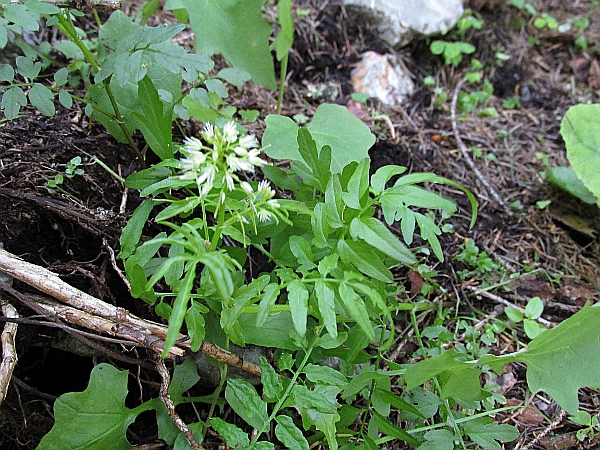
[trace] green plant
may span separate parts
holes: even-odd
[[[522,322],[524,331],[529,339],[534,339],[548,328],[536,321],[542,314],[544,307],[542,300],[538,297],[533,297],[528,302],[525,308],[524,312],[514,307],[510,306],[505,308],[504,311],[506,315],[513,323],[517,324]]]
[[[584,427],[576,432],[576,436],[579,441],[583,441],[588,439],[592,439],[600,430],[600,422],[597,414],[592,415],[586,411],[580,410],[574,415],[569,417],[569,421],[570,420],[575,423]]]
[[[473,45],[466,42],[458,41],[460,42],[451,42],[440,40],[433,40],[429,47],[432,54],[437,55],[443,55],[445,64],[449,66],[455,67],[459,65],[463,58],[463,55],[473,54],[476,49]]]
[[[76,156],[69,161],[65,166],[64,175],[60,173],[56,174],[53,178],[46,178],[46,188],[49,193],[53,194],[58,191],[70,197],[79,202],[81,201],[61,187],[64,181],[65,176],[70,179],[78,175],[82,175],[85,173],[83,168],[79,167],[82,165],[82,159],[80,156]]]
[[[597,169],[600,165],[600,105],[576,105],[569,109],[562,121],[560,131],[564,141],[567,153],[567,157],[572,167],[551,167],[546,161],[546,169],[543,175],[546,180],[553,183],[586,203],[600,205],[600,180]]]
[[[459,271],[458,273],[461,278],[465,280],[474,277],[479,277],[483,279],[484,283],[487,283],[486,278],[490,275],[501,271],[501,266],[484,251],[480,251],[479,247],[475,243],[473,239],[469,238],[460,246],[461,252],[453,258],[457,261],[463,261],[471,268]]]

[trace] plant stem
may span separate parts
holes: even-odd
[[[207,418],[204,424],[202,434],[204,438],[209,425],[210,420],[213,416],[215,408],[226,381],[228,368],[227,364],[222,363],[221,374],[219,384],[215,391],[213,395],[213,399],[211,404]],[[224,347],[227,350],[229,350],[229,338],[226,338],[226,343]]]
[[[279,89],[276,110],[276,114],[281,114],[282,101],[284,93],[286,79],[287,69],[288,64],[289,52],[287,52],[281,62],[280,77]]]

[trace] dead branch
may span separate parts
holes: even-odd
[[[44,268],[27,262],[10,253],[0,249],[0,271],[37,289],[55,298],[66,305],[48,301],[24,302],[32,309],[43,314],[50,314],[72,324],[94,331],[118,337],[156,350],[164,348],[164,340],[169,329],[165,326],[133,315],[124,309],[113,306],[75,288],[60,279],[56,274]],[[260,377],[261,373],[260,367],[213,344],[203,342],[200,348],[201,352],[221,362]],[[191,342],[187,336],[180,334],[176,343],[170,351],[169,357],[173,358],[184,355],[186,349],[190,349]]]
[[[168,391],[170,380],[169,374],[163,360],[158,353],[155,356],[156,367],[158,372],[161,377],[160,397],[168,412],[173,422],[177,427],[185,436],[191,447],[197,450],[205,450],[203,446],[197,442],[189,428],[177,413],[173,402]]]
[[[6,396],[9,384],[11,380],[13,371],[18,359],[16,351],[15,341],[18,325],[15,323],[6,322],[1,335],[2,359],[0,365],[0,405],[2,404]],[[0,305],[2,313],[6,318],[19,318],[19,315],[15,308],[3,298],[0,298]]]
[[[120,0],[40,0],[46,3],[48,3],[58,7],[62,7],[82,9],[86,7],[99,9],[106,10],[113,10],[120,9],[122,5]],[[22,3],[21,1],[15,0],[10,0],[10,3],[13,4]]]

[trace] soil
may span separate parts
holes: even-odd
[[[345,10],[339,1],[302,0],[296,3],[307,15],[298,21],[283,115],[313,114],[319,104],[328,101],[363,109],[365,120],[379,139],[370,152],[373,169],[386,164],[405,165],[411,172],[430,171],[462,184],[477,196],[480,212],[474,229],[468,229],[469,203],[454,189],[431,186],[458,201],[460,214],[453,220],[456,232],[443,236],[445,262],[427,261],[438,273],[436,280],[448,294],[444,300],[458,302],[460,314],[499,315],[497,299],[476,292],[481,282],[504,282],[513,274],[520,274],[496,292],[498,297],[522,307],[530,297],[539,296],[546,302],[543,318],[555,324],[577,311],[585,303],[599,300],[600,275],[599,250],[600,217],[597,207],[584,204],[546,183],[540,175],[545,166],[537,154],[545,154],[552,165],[567,165],[564,144],[559,133],[560,120],[571,105],[600,101],[600,25],[596,0],[540,0],[533,3],[538,11],[550,13],[562,23],[574,17],[589,16],[593,23],[582,32],[589,42],[587,51],[573,46],[574,36],[535,29],[531,23],[516,27],[516,20],[529,18],[506,3],[482,8],[476,12],[486,23],[481,31],[469,30],[463,38],[478,48],[474,56],[482,62],[495,93],[484,107],[494,107],[498,114],[493,117],[457,112],[457,133],[453,130],[451,97],[468,68],[468,58],[455,69],[429,53],[425,38],[399,50],[392,49],[371,32],[368,25]],[[69,284],[142,317],[156,319],[150,307],[130,297],[110,254],[118,251],[120,231],[139,202],[135,192],[127,192],[119,181],[91,159],[95,156],[124,178],[140,168],[130,147],[116,141],[98,124],[89,122],[80,104],[67,111],[58,104],[56,116],[48,118],[29,108],[20,119],[0,124],[0,241],[8,251],[56,273]],[[144,349],[127,353],[123,361],[120,348],[102,345],[79,348],[65,328],[21,323],[17,335],[18,363],[5,401],[0,409],[0,441],[3,449],[34,448],[53,423],[52,403],[61,394],[85,389],[92,366],[103,361],[131,371],[129,402],[157,395],[159,380]],[[547,396],[528,394],[522,366],[505,369],[503,393],[512,405],[525,399],[534,408],[499,419],[520,428],[519,444],[548,449],[593,448],[598,442],[577,442],[574,427]],[[350,73],[362,53],[368,50],[399,55],[419,88],[405,103],[387,108],[372,100],[366,105],[352,103]],[[485,280],[480,276],[464,280],[456,274],[470,267],[455,259],[468,237],[502,267],[502,279]],[[266,116],[274,112],[275,93],[249,85],[232,93],[235,103],[261,111],[259,120],[250,126],[260,137]],[[46,182],[65,170],[65,164],[78,155],[82,157],[85,174],[66,179],[61,186],[68,194],[48,191]],[[153,418],[142,415],[130,429],[130,442],[146,445],[157,440]],[[585,388],[580,394],[582,408],[597,414],[600,402],[597,391]],[[427,75],[448,95],[449,101],[437,108],[433,91],[422,84]],[[307,95],[310,86],[333,85],[336,95],[326,99]],[[406,335],[393,357],[400,363],[410,353],[411,337]],[[414,274],[400,274],[398,279],[409,291],[421,282]],[[518,94],[522,107],[505,110],[501,102]],[[17,306],[22,315],[38,322],[42,319],[23,306]],[[480,84],[462,84],[462,92],[478,91]],[[15,289],[28,295],[34,290],[16,281]],[[500,352],[514,350],[515,342],[508,341]],[[510,57],[500,64],[495,56],[499,51]],[[482,176],[476,176],[467,159],[472,159]],[[459,139],[467,146],[469,158],[461,151]],[[385,114],[390,122],[370,119]],[[527,41],[534,36],[540,41],[535,45]],[[542,209],[538,201],[552,201]],[[531,440],[546,432],[537,442]]]

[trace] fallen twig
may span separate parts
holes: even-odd
[[[0,363],[0,406],[5,399],[14,368],[18,360],[15,344],[15,341],[18,325],[15,323],[6,322],[0,337],[2,350],[2,359]],[[0,297],[0,308],[4,316],[8,318],[19,318],[19,315],[15,308],[5,299]]]
[[[453,132],[459,148],[463,157],[473,172],[484,186],[491,194],[498,204],[502,206],[507,213],[512,216],[513,214],[504,201],[495,189],[487,180],[479,170],[470,156],[469,151],[462,139],[458,128],[456,110],[459,93],[463,85],[467,80],[464,78],[459,81],[453,93],[451,104],[451,119]]]
[[[65,321],[97,332],[111,335],[151,348],[155,351],[164,347],[164,340],[168,330],[166,326],[140,318],[123,309],[104,302],[69,285],[52,272],[44,268],[27,262],[10,253],[0,249],[0,271],[33,287],[53,297],[66,305],[45,301],[38,302],[34,305],[28,304],[33,309],[42,313],[55,315]],[[260,377],[261,373],[260,367],[213,344],[203,342],[200,348],[201,352],[221,362]],[[191,343],[188,337],[181,334],[169,353],[169,357],[173,358],[184,355],[186,350],[189,350]]]
[[[168,412],[173,422],[177,427],[185,436],[187,441],[191,447],[197,450],[205,450],[203,446],[197,442],[189,428],[177,413],[173,402],[168,391],[170,383],[170,379],[168,371],[161,356],[157,353],[155,356],[156,369],[161,377],[161,383],[159,395]]]

